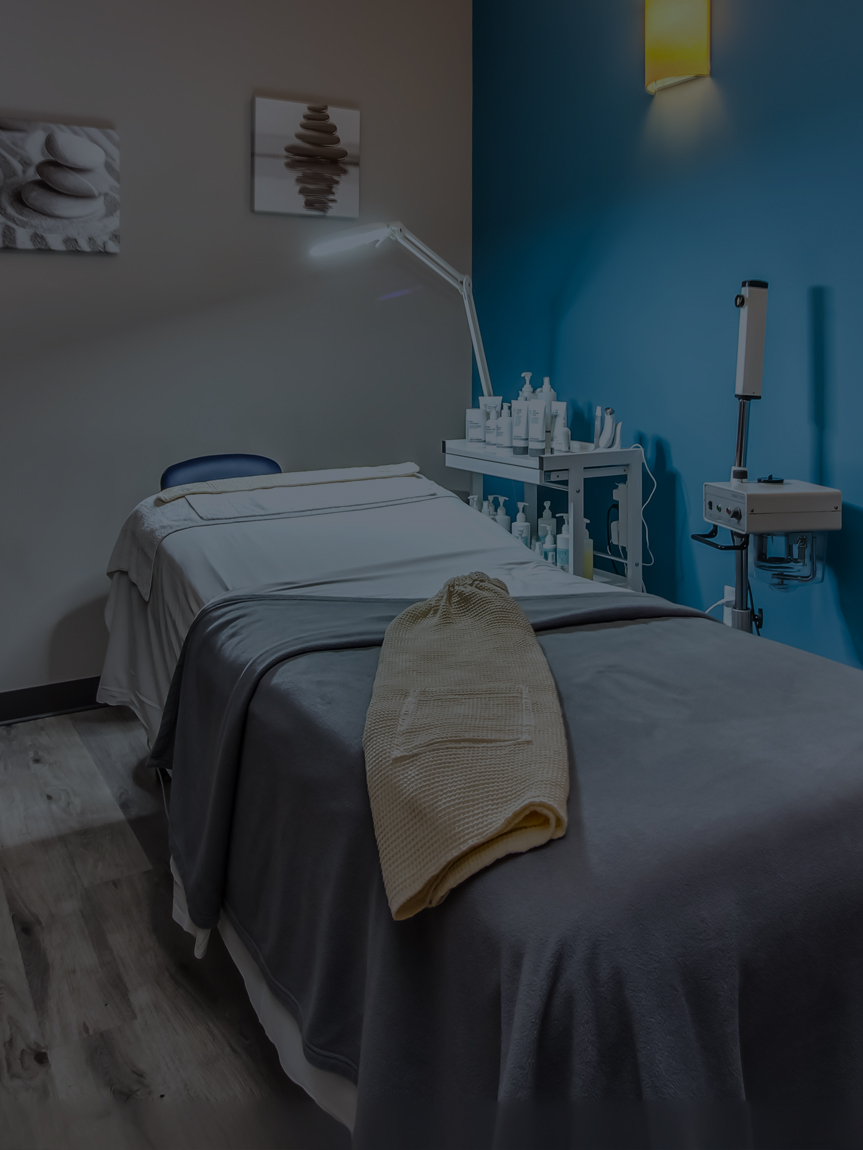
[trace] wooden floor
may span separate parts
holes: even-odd
[[[312,1150],[350,1147],[350,1135],[287,1079],[247,999],[241,978],[215,931],[203,961],[193,958],[193,940],[171,920],[172,887],[162,795],[155,775],[145,767],[146,749],[142,726],[125,708],[112,708],[0,727],[0,1148],[93,1148],[302,1147]]]

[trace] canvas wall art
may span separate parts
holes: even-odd
[[[0,249],[113,253],[119,252],[119,140],[115,130],[30,121],[0,117]]]
[[[253,108],[253,210],[257,212],[355,218],[359,216],[360,114],[358,110],[333,107],[323,103],[305,103],[265,98],[255,98]]]

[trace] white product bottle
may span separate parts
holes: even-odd
[[[478,499],[478,495],[469,495],[468,502],[470,507],[475,510],[479,510],[477,505]]]
[[[559,513],[558,517],[563,518],[563,525],[557,537],[557,554],[556,561],[558,567],[568,572],[570,568],[570,548],[569,517],[569,513]]]
[[[484,500],[481,513],[489,518],[493,517],[493,512],[490,506],[490,503],[488,499]]]
[[[513,449],[513,420],[511,412],[511,404],[507,402],[502,405],[502,411],[497,423],[497,447],[507,452]]]
[[[542,550],[544,559],[548,562],[554,565],[556,561],[556,538],[552,531],[548,531],[544,537]]]
[[[545,405],[543,399],[533,399],[528,404],[528,422],[529,432],[528,436],[529,456],[538,457],[545,453],[546,444]]]
[[[593,581],[594,567],[594,547],[593,542],[588,533],[587,528],[590,521],[585,518],[583,521],[583,577]]]
[[[505,504],[508,497],[499,497],[499,505],[496,518],[499,525],[509,532],[511,528],[511,518],[506,514]]]
[[[528,424],[529,412],[529,403],[527,399],[520,398],[512,403],[512,446],[514,455],[527,455],[529,447],[529,428]]]
[[[534,390],[530,383],[533,374],[530,371],[521,373],[522,377],[525,381],[520,392],[519,398],[526,400],[530,400],[534,395]]]
[[[485,425],[484,434],[484,438],[486,446],[496,446],[498,413],[495,408],[490,407],[486,409],[488,418]]]
[[[552,403],[556,401],[557,397],[555,390],[551,386],[550,381],[550,377],[544,377],[542,388],[537,391],[536,398],[541,398],[544,402],[546,406],[546,430],[550,432],[552,428]]]
[[[533,544],[533,551],[538,554],[539,558],[542,558],[543,554],[543,549],[541,540],[535,540]]]
[[[518,505],[519,510],[515,521],[512,525],[511,529],[513,536],[523,543],[526,547],[530,548],[531,529],[525,513],[527,502],[519,502]]]
[[[466,438],[469,443],[484,443],[485,431],[484,412],[480,409],[466,409]]]
[[[550,511],[551,501],[545,501],[543,513],[539,520],[539,525],[544,525],[553,533],[556,526],[555,517]]]
[[[552,450],[557,453],[568,451],[570,446],[570,434],[567,426],[568,414],[566,401],[553,401],[552,406]]]

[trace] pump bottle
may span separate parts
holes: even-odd
[[[558,517],[563,518],[563,524],[560,532],[557,537],[557,554],[556,558],[557,566],[565,571],[569,572],[570,568],[570,550],[569,517],[569,513],[559,513]]]
[[[530,538],[531,532],[530,525],[525,514],[526,502],[519,502],[518,505],[519,510],[515,521],[512,525],[511,529],[513,536],[523,543],[526,547],[530,548]]]
[[[497,447],[508,453],[513,447],[513,419],[511,413],[511,404],[508,402],[502,405],[502,411],[497,424]]]
[[[498,496],[499,504],[496,519],[499,525],[509,532],[511,528],[511,519],[506,512],[505,505],[507,497]]]
[[[556,518],[550,511],[551,501],[545,501],[543,514],[538,521],[540,525],[546,525],[553,535],[556,527]]]

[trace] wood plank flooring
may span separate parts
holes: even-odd
[[[81,1148],[294,1148],[348,1150],[351,1136],[287,1078],[247,999],[243,982],[215,931],[204,960],[193,958],[193,940],[171,920],[172,887],[162,795],[155,775],[144,766],[147,750],[142,727],[126,708],[110,708],[0,727],[0,1150],[77,1150]]]

